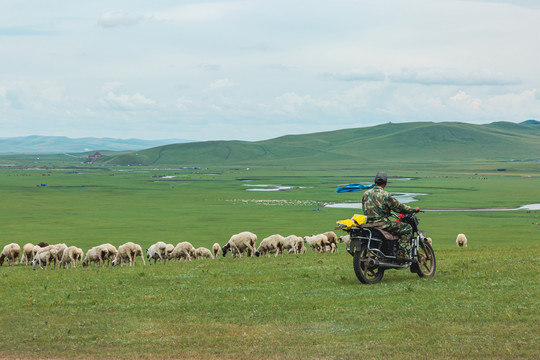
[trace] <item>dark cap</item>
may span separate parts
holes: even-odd
[[[375,177],[375,183],[378,184],[383,184],[387,182],[387,176],[385,172],[378,172]]]

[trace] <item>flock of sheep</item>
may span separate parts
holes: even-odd
[[[338,237],[334,232],[330,231],[323,234],[302,237],[291,235],[286,237],[276,234],[263,239],[257,248],[257,235],[248,231],[233,235],[223,248],[217,243],[213,245],[211,250],[203,247],[196,248],[189,242],[180,242],[176,246],[160,241],[150,246],[146,251],[146,257],[149,263],[153,259],[154,263],[161,262],[198,259],[203,258],[218,258],[221,251],[224,257],[230,251],[233,257],[250,256],[277,255],[286,253],[302,254],[306,252],[306,243],[310,246],[313,252],[338,252]],[[136,243],[128,242],[117,248],[110,244],[99,245],[88,250],[85,255],[82,249],[64,244],[51,245],[43,242],[36,245],[29,243],[23,246],[22,252],[19,245],[15,243],[6,245],[0,255],[0,267],[7,259],[9,266],[14,265],[18,262],[25,265],[31,265],[34,270],[38,267],[45,270],[50,266],[56,268],[76,267],[80,261],[84,267],[93,263],[100,266],[109,265],[127,265],[131,266],[136,265],[136,258],[140,256],[144,265],[146,264],[142,247]]]
[[[233,257],[250,256],[261,256],[273,254],[277,255],[286,253],[303,254],[307,251],[305,244],[311,247],[312,251],[320,253],[327,252],[338,253],[338,236],[332,231],[320,234],[302,237],[291,235],[285,237],[275,234],[263,239],[256,248],[257,235],[248,231],[233,235],[223,248],[217,243],[213,245],[211,250],[203,247],[196,248],[189,242],[180,242],[176,246],[160,241],[146,249],[146,256],[149,263],[153,258],[154,264],[158,261],[162,262],[208,258],[214,259],[219,257],[221,251],[224,257],[230,251]],[[83,267],[93,263],[100,266],[109,265],[136,265],[136,259],[139,255],[145,265],[144,253],[141,246],[132,242],[125,243],[117,248],[110,244],[99,245],[88,250],[85,257],[82,249],[64,244],[51,245],[42,242],[36,245],[29,243],[23,246],[22,254],[19,244],[13,243],[6,245],[0,255],[0,267],[7,258],[9,266],[19,263],[27,265],[31,264],[34,271],[39,264],[41,269],[46,269],[53,263],[52,267],[76,267],[78,262],[82,261]],[[467,239],[464,234],[458,234],[456,241],[457,247],[467,247]],[[339,240],[348,248],[350,243],[350,235],[340,236]],[[430,237],[427,242],[432,243]]]

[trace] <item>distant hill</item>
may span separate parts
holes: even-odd
[[[74,138],[51,136],[28,136],[24,137],[0,138],[0,153],[9,153],[13,154],[20,153],[48,154],[70,152],[79,153],[83,152],[100,150],[121,151],[134,151],[168,144],[189,142],[189,140],[170,139],[158,140],[125,139],[103,138],[96,138],[92,137],[82,138]]]
[[[301,135],[289,135],[268,140],[252,142],[238,141],[213,141],[167,145],[100,159],[100,162],[121,165],[163,165],[167,164],[184,165],[278,165],[283,166],[295,164],[359,164],[376,159],[380,161],[395,160],[432,162],[474,160],[515,160],[540,159],[540,127],[528,121],[524,123],[497,122],[485,125],[476,125],[453,122],[434,123],[428,122],[405,123],[395,124],[391,123],[370,127],[349,129]]]

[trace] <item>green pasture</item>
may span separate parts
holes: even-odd
[[[437,273],[433,279],[421,279],[407,271],[387,270],[381,283],[365,287],[354,276],[351,257],[341,245],[339,254],[308,254],[263,258],[219,259],[143,266],[139,259],[136,267],[100,268],[92,267],[66,270],[34,271],[24,266],[0,267],[0,320],[4,325],[0,335],[0,358],[144,358],[347,359],[361,357],[371,359],[536,358],[539,352],[538,274],[540,211],[436,211],[420,213],[420,226],[432,239],[437,258]],[[428,193],[413,204],[424,209],[489,208],[516,208],[524,204],[540,203],[540,169],[539,162],[418,164],[391,163],[365,166],[179,168],[84,166],[51,158],[11,167],[0,167],[0,189],[3,230],[0,245],[46,242],[75,245],[85,250],[103,243],[119,245],[132,240],[145,248],[159,240],[174,244],[189,240],[195,247],[226,243],[232,234],[251,230],[261,239],[275,233],[303,236],[333,230],[336,220],[347,218],[362,210],[329,208],[324,204],[360,201],[362,192],[337,194],[335,185],[355,182],[370,183],[382,165],[390,177],[414,177],[414,181],[391,179],[387,189],[392,192]],[[246,191],[247,185],[272,185],[296,187],[285,191]],[[470,242],[466,249],[455,247],[456,234],[465,232]]]

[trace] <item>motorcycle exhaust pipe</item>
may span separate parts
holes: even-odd
[[[382,262],[378,262],[378,266],[384,268],[404,269],[409,266],[408,264],[404,265],[393,264],[391,263]]]

